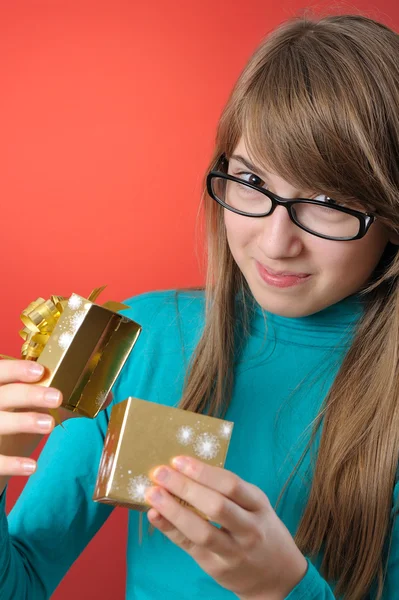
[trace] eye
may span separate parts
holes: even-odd
[[[240,172],[233,173],[233,175],[240,178],[249,183],[258,187],[264,187],[265,183],[261,178],[254,174],[249,172],[244,172],[240,171]]]
[[[328,203],[329,204],[336,204],[338,203],[327,195],[322,193],[315,196],[314,195],[313,199]]]

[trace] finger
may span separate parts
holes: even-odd
[[[0,385],[19,381],[24,382],[32,382],[39,381],[42,377],[44,373],[44,367],[35,361],[27,360],[8,360],[2,359],[0,362]]]
[[[187,539],[185,535],[179,531],[166,519],[157,511],[152,508],[148,511],[147,516],[151,524],[164,533],[172,542],[181,547],[188,552],[192,549],[193,545],[194,545],[192,541]]]
[[[212,521],[221,525],[229,531],[236,533],[244,533],[253,526],[253,515],[231,500],[220,493],[205,486],[166,466],[160,466],[150,475],[155,482],[168,490],[169,492],[193,506],[206,515]]]
[[[36,471],[37,465],[36,461],[28,458],[20,457],[11,457],[0,455],[0,472],[2,476],[28,476],[32,474]]]
[[[205,486],[218,492],[238,505],[249,511],[258,511],[270,504],[267,497],[259,488],[243,480],[235,474],[225,469],[209,465],[192,457],[184,456],[177,456],[172,461],[173,467],[191,479]]]
[[[161,532],[173,543],[192,556],[199,564],[211,556],[215,557],[216,555],[210,551],[202,547],[196,545],[190,540],[168,521],[157,511],[154,509],[150,509],[147,514],[151,524]]]
[[[172,543],[181,548],[191,556],[201,566],[205,563],[210,562],[214,563],[217,559],[221,559],[222,557],[203,547],[196,545],[179,531],[157,511],[154,509],[150,509],[147,513],[150,523],[166,536]]]
[[[194,545],[222,555],[230,555],[233,551],[235,543],[227,532],[222,531],[189,509],[183,506],[164,489],[159,487],[149,487],[146,491],[146,498],[150,505],[154,508],[174,527]],[[192,548],[186,551],[192,552]]]
[[[44,414],[29,412],[12,412],[2,411],[0,414],[0,435],[5,435],[23,433],[33,433],[48,434],[54,427],[54,420],[52,416]]]
[[[38,407],[49,408],[55,408],[61,405],[62,401],[62,395],[60,391],[54,388],[48,388],[44,386],[21,383],[12,383],[0,386],[0,410],[30,408]]]

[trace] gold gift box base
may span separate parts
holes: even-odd
[[[154,484],[149,477],[154,468],[162,464],[169,464],[172,458],[179,455],[191,456],[215,466],[224,467],[226,457],[233,428],[233,423],[221,419],[155,403],[131,397],[113,406],[101,458],[93,499],[95,501],[145,512],[149,507],[145,499],[146,488]],[[184,501],[176,498],[181,504],[193,508]],[[195,509],[202,516],[206,516]]]
[[[130,319],[101,306],[95,304],[73,293],[51,336],[37,360],[45,369],[46,375],[39,383],[39,385],[58,388],[63,394],[63,408],[89,418],[95,418],[102,408],[110,391],[141,332],[141,326]]]

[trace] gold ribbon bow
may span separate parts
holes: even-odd
[[[40,298],[30,303],[26,309],[22,311],[20,318],[25,326],[19,333],[24,341],[21,351],[21,359],[24,359],[36,361],[40,355],[49,339],[69,299],[65,297],[52,295],[48,300]],[[113,301],[108,301],[102,306],[116,312],[129,308],[127,305]],[[87,299],[93,303],[102,292],[106,286],[102,286],[93,290]],[[7,359],[13,359],[15,358],[0,354],[0,357]],[[54,411],[50,410],[54,417]]]
[[[52,295],[50,299],[46,300],[39,298],[31,303],[21,314],[21,319],[25,326],[19,333],[24,341],[21,351],[21,359],[37,360],[43,350],[59,319],[68,301],[68,298]],[[128,308],[126,305],[112,301],[108,301],[102,306],[116,312]],[[97,298],[107,286],[102,286],[93,290],[87,299],[94,303]]]

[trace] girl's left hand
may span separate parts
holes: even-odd
[[[230,471],[209,465],[190,457],[175,457],[172,462],[174,468],[164,465],[156,468],[151,477],[158,486],[147,488],[146,499],[152,508],[148,512],[148,520],[173,542],[191,555],[198,565],[221,585],[237,595],[242,600],[283,600],[305,575],[307,568],[307,562],[288,530],[274,511],[266,495],[257,487],[241,479]],[[210,521],[219,524],[220,529],[174,499],[172,494],[191,505],[209,517]]]

